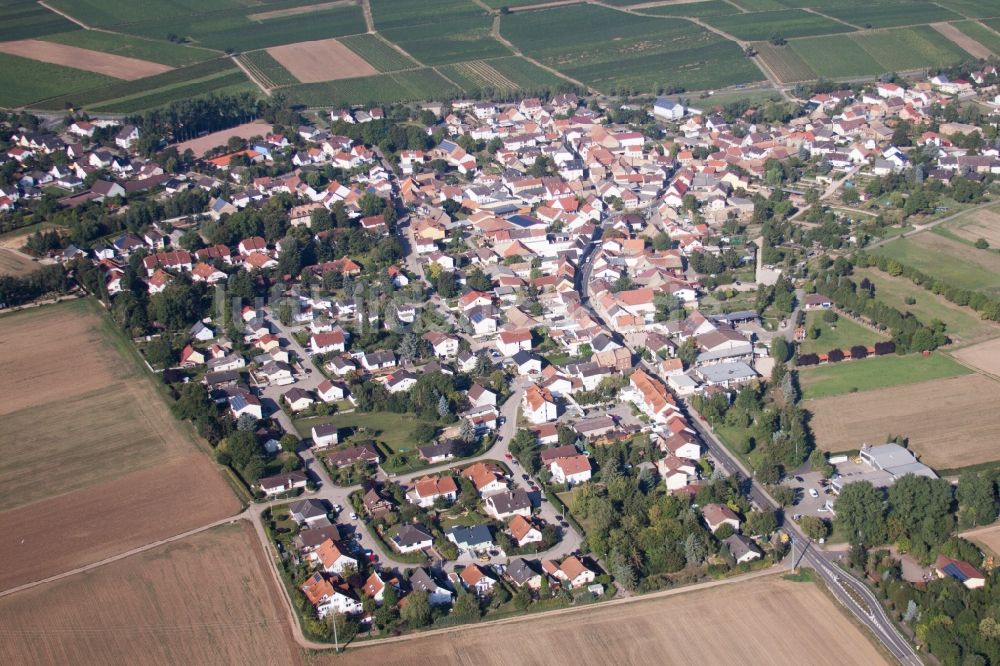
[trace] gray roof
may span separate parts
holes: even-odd
[[[698,372],[704,377],[706,381],[714,383],[720,383],[726,381],[738,381],[757,377],[756,371],[744,362],[734,362],[732,363],[722,363],[715,365],[709,365],[698,368]]]
[[[399,527],[396,534],[392,539],[398,546],[412,546],[425,541],[432,540],[432,537],[423,525],[418,524],[416,525],[406,525]]]
[[[506,490],[490,496],[488,499],[495,508],[499,514],[505,514],[525,508],[530,509],[532,505],[526,492],[523,489],[517,488],[512,491]]]
[[[328,513],[326,507],[320,500],[312,499],[308,499],[295,502],[289,505],[290,514],[298,520],[303,520],[311,517],[324,516]]]
[[[730,552],[734,558],[739,559],[748,553],[753,552],[759,556],[762,554],[759,548],[749,539],[739,534],[734,534],[722,541],[729,547]]]
[[[451,537],[458,545],[475,546],[493,543],[493,539],[489,529],[486,525],[476,525],[471,527],[457,526],[447,530],[446,534]]]
[[[522,558],[516,558],[510,562],[506,572],[512,581],[519,586],[524,584],[536,576],[540,575],[533,564]]]

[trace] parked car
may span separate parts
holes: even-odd
[[[357,520],[358,518],[357,514],[355,512],[351,512],[350,515],[350,519],[353,520]]]
[[[819,495],[818,491],[814,488],[809,488],[809,493],[812,498],[817,498],[820,496]]]

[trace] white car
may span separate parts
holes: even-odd
[[[820,496],[815,488],[809,488],[809,493],[812,498],[817,498]]]
[[[355,522],[358,518],[357,514],[355,512],[351,512],[350,517],[351,520],[355,520]]]

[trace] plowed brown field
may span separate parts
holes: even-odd
[[[297,664],[301,654],[290,638],[286,614],[282,608],[257,539],[248,523],[242,521],[237,525],[222,526],[84,573],[0,598],[0,664]]]
[[[773,576],[714,588],[618,605],[601,605],[575,612],[538,617],[527,616],[510,623],[468,629],[380,646],[351,648],[345,655],[318,654],[313,660],[331,666],[384,664],[417,666],[463,664],[510,666],[545,664],[549,666],[606,666],[610,664],[724,664],[733,663],[791,665],[887,664],[885,657],[817,584],[789,582]]]

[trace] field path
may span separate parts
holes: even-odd
[[[931,27],[955,44],[974,57],[981,59],[987,59],[995,56],[992,50],[969,36],[963,33],[951,23],[943,22],[931,24]]]
[[[251,72],[237,56],[235,53],[229,57],[235,65],[267,96],[271,96],[271,90]]]
[[[375,30],[372,12],[371,9],[370,0],[362,0],[361,5],[363,10],[363,14],[366,26],[367,32],[373,34]]]
[[[152,542],[86,565],[58,574],[0,591],[0,598],[28,589],[97,568],[181,539],[188,537],[218,526],[249,518],[249,512],[245,511],[241,514],[224,518],[179,534]]]
[[[495,15],[492,26],[491,34],[495,39],[503,44],[515,54],[537,66],[588,91],[589,94],[600,95],[601,93],[595,89],[580,81],[572,78],[565,74],[523,53],[512,43],[501,35],[500,28],[501,15]]]
[[[849,27],[855,30],[864,31],[862,27],[852,24],[848,22],[823,13],[813,8],[802,7],[802,9],[807,12],[811,13],[815,15]]]
[[[38,4],[44,8],[78,25],[85,30],[93,30],[93,28],[70,15],[52,7],[44,2],[43,0],[39,0]]]

